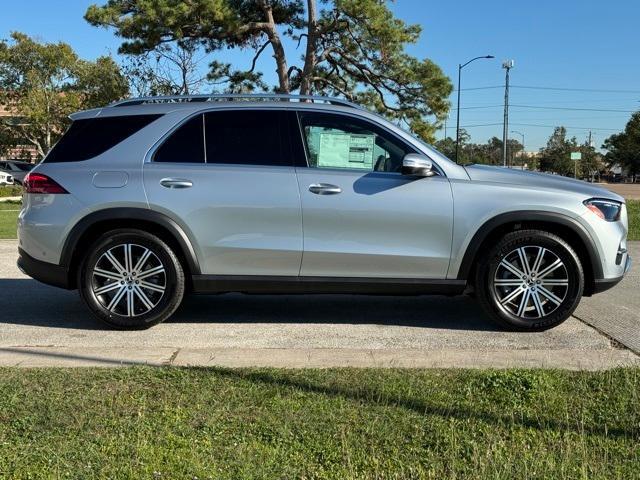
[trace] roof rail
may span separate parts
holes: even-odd
[[[362,109],[362,107],[354,103],[342,99],[330,97],[307,95],[275,94],[201,94],[199,95],[153,96],[132,98],[126,99],[112,103],[108,107],[133,106],[147,104],[170,103],[197,102],[232,101],[242,100],[247,101],[292,101],[316,103],[325,103]]]

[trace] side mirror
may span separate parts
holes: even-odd
[[[406,175],[411,175],[423,177],[429,177],[435,175],[435,173],[432,169],[432,161],[424,155],[409,153],[403,159],[401,174]]]

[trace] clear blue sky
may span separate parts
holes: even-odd
[[[527,150],[536,150],[545,143],[554,125],[566,125],[570,134],[584,142],[590,127],[597,147],[609,135],[623,128],[630,115],[627,111],[640,109],[640,0],[532,0],[463,0],[455,1],[398,0],[392,7],[398,16],[408,22],[420,24],[424,30],[420,42],[409,50],[412,55],[430,58],[440,65],[455,85],[457,78],[457,64],[479,55],[494,54],[496,60],[479,60],[463,69],[462,107],[483,107],[462,109],[461,124],[467,126],[474,142],[483,142],[492,136],[502,137],[502,106],[504,92],[503,87],[463,91],[471,88],[500,86],[505,83],[501,61],[510,57],[516,61],[511,74],[512,85],[510,119],[514,129],[524,133]],[[92,59],[101,54],[116,53],[120,41],[109,31],[89,26],[82,17],[91,0],[23,0],[18,2],[5,0],[0,18],[0,36],[6,38],[10,31],[18,30],[47,41],[65,41],[72,45],[83,58]],[[262,61],[266,80],[274,80],[272,64]],[[455,136],[455,110],[451,110],[447,134]],[[234,53],[236,62],[249,64],[250,53]],[[517,88],[523,86],[594,90],[578,91]],[[552,108],[589,109],[595,110],[557,110]],[[289,51],[290,58],[298,57],[298,53]],[[536,109],[517,105],[544,107]],[[451,104],[455,108],[455,94]]]

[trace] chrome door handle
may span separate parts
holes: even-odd
[[[193,182],[189,180],[185,179],[171,178],[164,178],[160,181],[160,185],[167,188],[176,189],[189,188],[193,186]]]
[[[309,192],[320,195],[332,195],[341,193],[342,189],[338,186],[330,184],[322,183],[316,183],[309,185]]]

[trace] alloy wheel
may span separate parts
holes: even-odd
[[[554,252],[546,248],[536,245],[519,247],[513,250],[503,257],[497,267],[492,283],[496,299],[500,307],[511,314],[524,319],[536,319],[545,317],[551,314],[562,304],[566,297],[569,289],[569,276],[566,266]]]
[[[167,279],[165,267],[157,255],[149,249],[141,245],[130,243],[124,243],[110,248],[102,254],[94,266],[92,272],[91,286],[93,294],[103,308],[114,314],[127,317],[133,317],[145,314],[155,308],[165,294]]]

